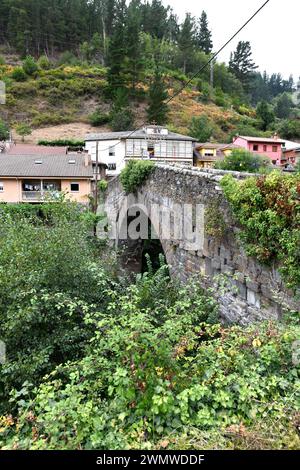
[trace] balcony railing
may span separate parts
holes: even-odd
[[[57,191],[23,191],[22,194],[22,200],[25,201],[34,202],[38,202],[53,199],[58,198],[60,194],[60,191],[56,190]]]

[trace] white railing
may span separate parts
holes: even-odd
[[[29,201],[34,202],[43,201],[46,199],[54,198],[60,195],[60,191],[56,190],[57,191],[23,191],[22,194],[22,200],[25,201]]]

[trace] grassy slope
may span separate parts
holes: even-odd
[[[17,82],[10,77],[14,67],[13,65],[0,66],[0,79],[5,80],[7,84],[7,104],[0,107],[0,117],[10,122],[12,126],[19,122],[27,121],[35,130],[29,141],[35,141],[41,138],[56,138],[71,137],[82,138],[87,131],[96,130],[89,125],[88,115],[99,108],[104,112],[110,112],[110,103],[105,100],[103,93],[106,83],[106,69],[94,67],[87,68],[67,66],[47,71],[40,71],[36,78],[32,77],[23,82]],[[186,89],[170,103],[169,126],[172,130],[183,133],[187,133],[192,116],[206,115],[210,120],[214,129],[213,137],[220,141],[227,141],[229,133],[235,129],[238,123],[252,121],[251,117],[241,115],[229,105],[225,108],[216,106],[213,101],[205,103],[201,101],[201,93],[197,91],[195,86]],[[132,101],[131,105],[135,113],[137,126],[141,125],[146,119],[146,100],[144,96],[137,101]],[[181,87],[183,82],[171,77],[167,77],[170,96]],[[98,128],[99,131],[108,129],[106,125]],[[254,112],[249,110],[250,115]]]

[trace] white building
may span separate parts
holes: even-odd
[[[98,151],[98,161],[107,164],[107,176],[113,176],[118,175],[125,166],[127,161],[131,159],[150,159],[157,162],[175,162],[193,166],[193,152],[195,139],[191,137],[171,132],[166,128],[158,126],[149,126],[137,131],[131,131],[91,134],[87,135],[85,141],[85,148],[92,157],[92,161],[96,161]]]

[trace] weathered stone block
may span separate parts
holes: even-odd
[[[260,284],[256,282],[249,279],[246,279],[246,285],[248,288],[256,293],[258,293],[260,290]]]
[[[247,301],[250,305],[254,305],[255,307],[260,308],[260,299],[258,295],[253,291],[251,289],[247,289]]]

